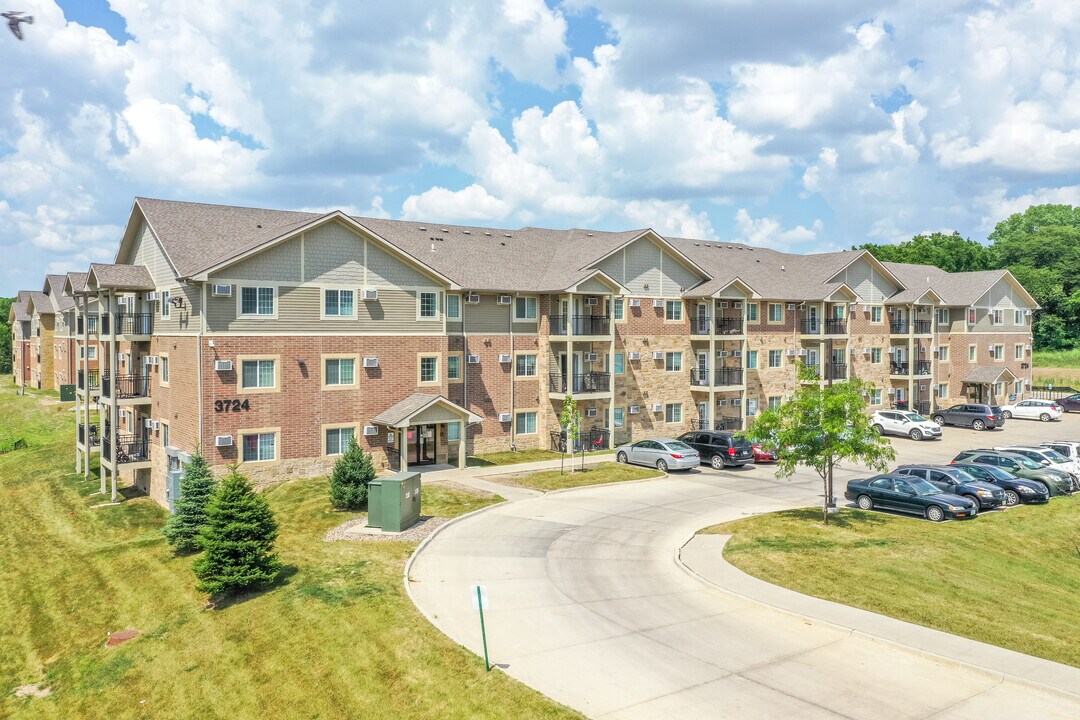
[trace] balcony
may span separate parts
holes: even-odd
[[[890,361],[890,373],[893,375],[910,375],[910,363],[903,361]]]
[[[604,372],[592,372],[581,374],[570,375],[573,394],[599,393],[606,393],[610,391],[611,383],[611,374]],[[567,377],[557,372],[549,375],[549,393],[564,394],[568,392],[567,385]]]
[[[708,317],[695,317],[691,319],[691,335],[710,335],[712,332],[712,318]]]
[[[723,432],[721,431],[734,431],[742,428],[742,420],[738,417],[722,416],[711,423],[707,421],[695,420],[691,420],[691,428],[695,430]]]
[[[115,444],[116,451],[114,461],[112,439],[106,435],[102,440],[102,459],[110,463],[121,464],[142,463],[149,464],[149,444],[138,436],[132,435],[118,435]]]
[[[928,361],[917,361],[913,363],[913,373],[917,376],[927,376],[931,374],[931,363]]]
[[[576,315],[572,316],[554,315],[550,317],[551,335],[567,335],[568,325],[572,327],[574,336],[607,336],[611,334],[611,318],[607,315]]]
[[[115,320],[115,335],[152,335],[153,323],[153,313],[117,313],[113,314],[105,313],[101,315],[101,334],[110,335],[114,330],[112,326]]]
[[[805,335],[817,335],[821,333],[822,324],[820,320],[816,318],[812,318],[808,319],[803,319],[800,323],[800,332]]]
[[[890,332],[893,334],[909,334],[910,325],[908,321],[902,320],[900,321],[890,321]]]
[[[103,398],[112,398],[115,387],[116,400],[127,400],[149,398],[149,392],[150,384],[148,375],[122,375],[113,377],[108,372],[101,376],[101,394]]]
[[[94,335],[98,334],[99,323],[98,314],[94,313],[93,314],[81,315],[77,317],[77,334],[81,337],[84,333],[85,326],[85,334]]]
[[[902,375],[906,376],[912,374],[919,376],[925,376],[930,375],[930,361],[917,361],[913,362],[901,361],[890,361],[891,375]]]
[[[99,390],[100,386],[100,378],[98,372],[93,372],[89,373],[89,379],[85,378],[86,373],[82,370],[77,370],[77,389],[81,391],[90,390],[91,392]]]
[[[805,364],[807,371],[812,374],[812,378],[808,380],[802,380],[802,382],[813,382],[821,379],[822,376],[821,371],[821,364]]]
[[[839,380],[843,380],[847,378],[847,363],[834,363],[836,362],[826,364],[826,376],[828,379]]]
[[[691,385],[698,387],[710,387],[710,380],[713,386],[734,386],[741,385],[743,381],[743,369],[739,367],[725,367],[711,371],[707,369],[697,368],[691,369]]]
[[[846,335],[848,332],[846,319],[830,318],[825,320],[825,335]]]
[[[726,336],[743,334],[743,322],[741,318],[737,317],[726,317],[724,318],[718,318],[716,322],[716,334]]]
[[[88,444],[92,447],[99,445],[101,440],[98,434],[98,426],[94,424],[86,425],[81,423],[77,428],[79,444],[85,446]]]
[[[913,320],[914,332],[917,335],[928,335],[933,333],[933,324],[931,320]]]

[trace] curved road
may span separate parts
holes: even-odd
[[[481,652],[479,623],[468,588],[477,582],[487,587],[491,604],[486,616],[491,659],[512,676],[593,718],[869,718],[1080,718],[1080,696],[1046,692],[961,663],[935,660],[825,624],[810,621],[704,585],[675,564],[674,557],[680,545],[698,528],[745,515],[815,503],[816,478],[779,482],[761,467],[720,473],[708,469],[649,482],[594,487],[506,503],[446,527],[420,549],[409,570],[409,588],[417,605],[444,633],[477,653]],[[936,459],[955,453],[945,444],[899,446],[901,456],[924,457],[931,448]],[[839,486],[855,475],[841,473]]]

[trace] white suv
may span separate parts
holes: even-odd
[[[1076,479],[1080,481],[1080,461],[1066,457],[1049,447],[1037,446],[995,446],[993,450],[1013,452],[1024,455],[1033,460],[1042,464],[1068,473]]]
[[[915,412],[900,410],[882,410],[872,413],[871,422],[874,429],[880,434],[905,435],[915,440],[941,438],[942,430],[940,426],[928,419]]]

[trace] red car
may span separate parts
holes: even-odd
[[[775,462],[778,457],[776,453],[772,451],[766,450],[759,444],[752,444],[752,447],[755,463],[766,463]]]

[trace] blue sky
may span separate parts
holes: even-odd
[[[867,241],[896,242],[921,232],[955,230],[980,241],[1003,218],[1041,201],[1080,204],[1080,7],[1043,0],[939,0],[932,14],[916,3],[887,0],[838,0],[818,5],[799,0],[618,0],[446,0],[440,3],[326,0],[275,1],[29,0],[19,7],[36,16],[23,41],[0,37],[6,107],[0,108],[0,242],[9,260],[0,271],[0,296],[40,285],[42,276],[112,259],[134,196],[312,210],[342,209],[352,214],[515,227],[654,228],[665,234],[744,242],[796,252],[844,248]]]

